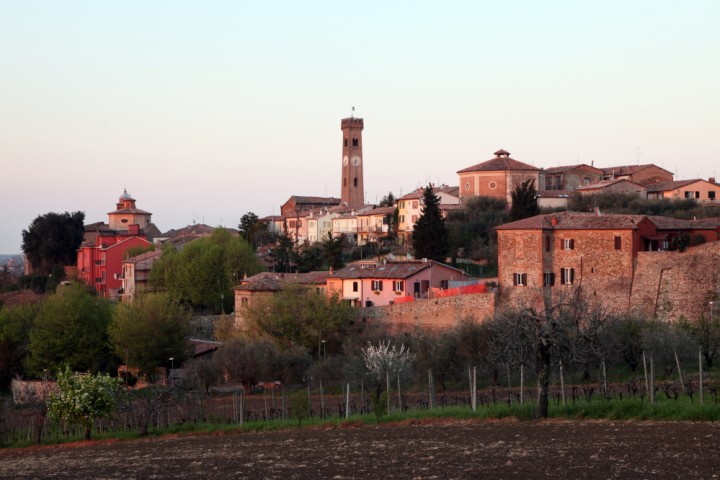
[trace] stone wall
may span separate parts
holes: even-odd
[[[691,248],[684,252],[671,251],[659,252],[639,252],[636,263],[636,272],[633,281],[629,307],[631,312],[663,320],[676,320],[683,316],[689,320],[697,320],[702,312],[707,317],[709,313],[709,303],[712,299],[717,302],[720,294],[720,242],[714,242]],[[720,314],[719,304],[716,310]]]
[[[410,331],[418,327],[432,329],[451,328],[459,324],[461,320],[468,318],[474,318],[478,323],[494,316],[495,310],[496,296],[495,292],[460,295],[445,298],[429,299],[418,299],[410,303],[379,307],[361,308],[358,313],[359,321],[372,326],[383,326],[394,332]]]

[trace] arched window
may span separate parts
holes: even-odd
[[[354,179],[354,187],[357,187],[358,185],[358,180],[356,176]]]
[[[359,143],[357,137],[354,137],[352,141],[352,146],[357,147]]]
[[[346,187],[347,186],[347,182],[346,178],[343,178],[343,187]]]

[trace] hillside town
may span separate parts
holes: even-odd
[[[422,384],[410,371],[428,371],[426,408],[432,408],[437,392],[449,392],[469,368],[472,409],[480,402],[497,402],[495,388],[507,382],[507,403],[525,403],[526,368],[533,368],[538,391],[535,417],[548,417],[551,370],[558,368],[565,405],[564,374],[586,379],[596,371],[604,398],[612,397],[605,366],[635,369],[648,363],[644,349],[668,348],[682,329],[686,346],[704,338],[700,351],[709,369],[720,345],[714,308],[720,293],[720,187],[715,178],[679,180],[671,172],[653,164],[602,166],[579,164],[544,168],[514,159],[508,150],[498,149],[491,158],[471,166],[456,165],[457,185],[428,185],[395,198],[391,191],[377,206],[366,201],[363,154],[364,119],[353,117],[341,119],[339,197],[327,197],[292,191],[277,215],[261,217],[247,211],[236,230],[197,223],[161,232],[148,209],[125,188],[104,220],[85,222],[83,212],[40,215],[24,233],[24,272],[12,257],[5,268],[2,301],[3,322],[24,324],[25,337],[7,336],[2,381],[18,406],[51,403],[71,369],[107,372],[130,392],[158,388],[156,401],[170,409],[164,395],[183,385],[211,407],[227,393],[251,397],[256,390],[284,396],[287,385],[323,418],[328,415],[324,386],[343,381],[339,415],[389,409],[390,374],[397,376],[398,409],[408,408],[400,391]],[[267,407],[234,406],[233,422],[285,417],[297,407]],[[76,245],[61,256],[49,256],[47,245],[56,245],[58,229],[75,230]],[[154,409],[145,418],[139,403],[121,421],[137,421],[142,436],[147,434]],[[482,359],[490,393],[477,393],[477,362]],[[350,406],[350,379],[360,385],[360,405]],[[45,416],[36,416],[39,439],[49,427]],[[695,388],[682,382],[664,384],[675,392]],[[320,406],[313,405],[312,387],[318,383]],[[85,422],[84,438],[89,438],[96,422]],[[374,385],[376,394],[365,396],[365,380]],[[385,356],[383,367],[373,366],[373,355]],[[671,348],[681,376],[679,347]],[[564,342],[572,342],[573,356],[562,352]],[[68,317],[61,321],[53,309],[60,308]],[[656,388],[645,390],[654,403]],[[50,340],[60,334],[62,345]]]

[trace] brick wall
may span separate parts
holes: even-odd
[[[439,328],[452,328],[465,318],[474,317],[475,321],[481,322],[494,316],[496,299],[496,295],[493,291],[489,293],[459,295],[452,297],[433,299],[424,299],[404,304],[398,304],[382,307],[363,308],[358,310],[359,321],[370,325],[385,326],[391,331],[396,332],[411,331],[417,327],[430,329]]]

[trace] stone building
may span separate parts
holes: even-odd
[[[645,164],[641,165],[633,165],[606,167],[602,168],[604,173],[603,180],[619,179],[623,178],[647,187],[654,184],[673,181],[673,173],[653,164]]]

